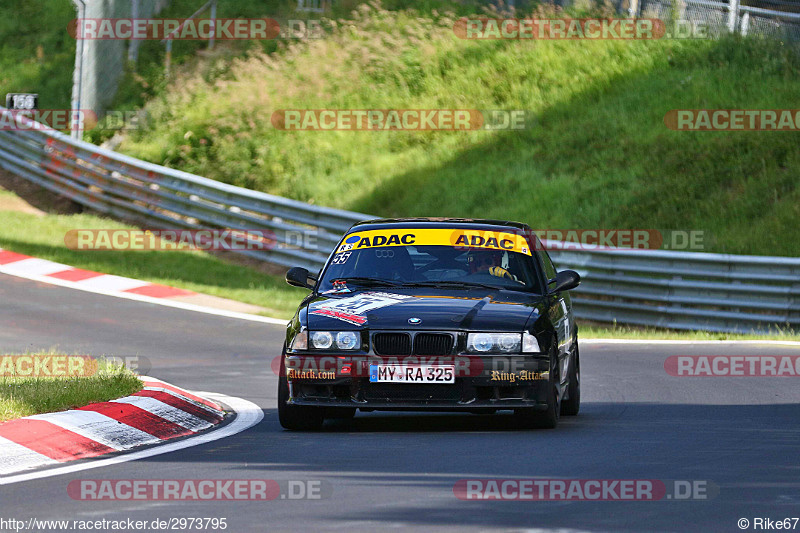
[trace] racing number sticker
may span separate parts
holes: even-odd
[[[345,264],[352,252],[345,252],[335,255],[331,262],[333,264]]]
[[[333,301],[327,301],[319,306],[310,313],[312,314],[328,316],[353,324],[358,325],[364,325],[367,320],[365,315],[369,311],[386,306],[396,304],[413,296],[396,294],[376,292],[369,292],[360,295]]]

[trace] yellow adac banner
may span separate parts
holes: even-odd
[[[338,248],[336,253],[366,248],[413,245],[418,246],[449,246],[466,249],[483,248],[509,251],[531,255],[529,244],[523,235],[509,232],[488,231],[468,229],[440,228],[413,229],[404,228],[388,230],[372,230],[352,233],[346,236]]]

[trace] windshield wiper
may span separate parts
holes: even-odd
[[[343,283],[352,283],[367,286],[385,286],[390,287],[399,286],[403,283],[384,279],[365,277],[343,277],[330,280],[332,284]]]
[[[471,288],[485,288],[495,290],[501,290],[502,287],[493,286],[481,283],[474,282],[447,280],[443,280],[441,281],[434,281],[412,282],[404,283],[403,286],[422,287],[446,287],[470,289]]]

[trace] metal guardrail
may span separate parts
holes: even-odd
[[[678,329],[744,333],[783,330],[800,330],[800,258],[733,255],[650,250],[617,250],[550,251],[551,257],[558,267],[574,269],[581,274],[582,281],[573,298],[577,316],[596,321]]]
[[[234,186],[139,160],[74,139],[55,131],[46,131],[25,117],[15,114],[10,119],[8,110],[0,108],[4,121],[15,120],[19,129],[0,131],[0,166],[10,172],[101,213],[140,224],[151,229],[229,229],[247,231],[266,231],[277,243],[269,250],[235,250],[240,254],[284,266],[303,266],[314,271],[319,269],[342,234],[355,222],[373,217],[366,215],[326,208]]]
[[[711,35],[719,35],[726,32],[777,38],[800,42],[800,12],[776,9],[783,6],[796,7],[795,3],[779,1],[770,2],[778,8],[772,9],[743,5],[740,0],[682,0],[678,2],[671,0],[631,0],[628,5],[628,15],[632,17],[657,17],[667,21],[674,15],[683,20],[706,25]]]
[[[267,230],[273,232],[278,245],[268,250],[237,250],[241,254],[284,266],[303,266],[313,271],[319,270],[342,233],[354,223],[373,216],[316,206],[234,186],[128,157],[52,131],[33,130],[30,119],[14,116],[21,130],[0,132],[0,166],[10,172],[97,211],[152,228]],[[574,295],[576,316],[595,321],[682,329],[733,332],[762,332],[776,328],[800,330],[800,258],[746,256],[642,250],[566,250],[562,243],[546,243],[558,268],[571,268],[579,272],[584,280]],[[295,237],[311,233],[315,238],[314,246]]]

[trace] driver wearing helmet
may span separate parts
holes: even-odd
[[[518,278],[508,271],[508,252],[497,250],[479,250],[471,252],[467,259],[470,274],[476,274],[485,273],[496,277],[510,279],[519,282]]]

